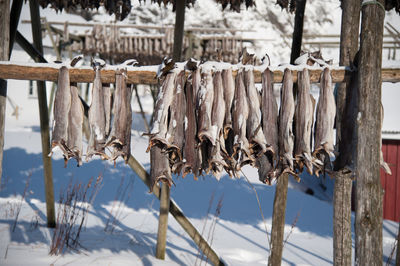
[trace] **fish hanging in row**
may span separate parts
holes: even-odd
[[[68,159],[75,158],[79,167],[82,163],[82,128],[84,112],[83,111],[83,106],[80,100],[76,83],[70,83],[69,69],[65,66],[62,66],[59,71],[58,80],[58,85],[55,96],[54,107],[54,118],[51,144],[52,148],[50,155],[58,148],[62,151],[66,167]],[[78,56],[72,60],[70,64],[73,67],[83,56]]]

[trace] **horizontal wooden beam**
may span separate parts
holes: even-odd
[[[5,61],[0,61],[0,79],[35,80],[50,81],[57,82],[59,69],[62,64],[30,63],[16,63]],[[133,67],[131,66],[127,67],[127,82],[130,84],[157,84],[158,82],[156,75],[158,67],[156,64],[155,66]],[[86,83],[93,82],[94,76],[94,72],[91,67],[86,66],[78,68],[70,67],[70,78],[71,82]],[[382,69],[382,82],[400,82],[400,66],[398,67],[386,68]],[[297,79],[297,71],[303,68],[299,66],[287,66],[271,68],[274,72],[274,83],[282,83],[283,74],[284,68],[292,68],[294,83]],[[332,77],[332,81],[336,83],[342,82],[352,73],[343,67],[335,67],[331,69]],[[115,70],[118,66],[111,66],[101,70],[102,83],[115,83]],[[319,83],[321,72],[324,68],[308,67],[310,75],[310,79],[312,83]],[[256,66],[254,72],[255,78],[255,82],[261,83],[261,73]],[[238,68],[234,64],[233,69]],[[237,71],[233,71],[235,76]]]

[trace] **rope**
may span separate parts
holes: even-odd
[[[361,6],[361,8],[364,6],[372,4],[375,4],[381,7],[384,12],[386,11],[384,6],[383,5],[383,4],[378,1],[375,0],[367,1],[364,0]]]

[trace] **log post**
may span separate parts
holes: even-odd
[[[300,56],[302,43],[303,29],[304,20],[304,16],[306,4],[306,0],[296,0],[296,7],[294,23],[294,28],[292,40],[291,56],[290,60],[290,64],[294,64],[294,61]]]
[[[38,98],[40,118],[41,137],[42,145],[42,155],[44,171],[44,176],[46,200],[47,218],[47,227],[55,227],[55,216],[54,195],[54,191],[52,173],[52,165],[51,158],[47,155],[51,152],[50,143],[49,124],[49,120],[45,82],[41,81],[37,81],[38,93]],[[42,38],[41,33],[41,27],[39,6],[37,0],[31,0],[29,1],[32,24],[33,43],[35,47],[39,53],[43,54]]]
[[[9,58],[11,58],[13,47],[20,17],[21,12],[23,3],[23,0],[13,0],[13,1],[10,14],[10,31],[9,50]]]
[[[170,188],[167,183],[163,182],[162,184],[160,198],[160,215],[159,220],[157,240],[156,251],[156,258],[163,260],[165,259],[166,245],[167,233],[168,223],[168,219],[170,200]]]
[[[9,0],[0,0],[0,10],[2,10],[0,13],[0,60],[8,60],[9,56],[9,42],[10,34],[9,36],[10,22],[10,14],[9,12],[10,8],[10,4]],[[1,184],[2,170],[3,153],[4,143],[5,128],[6,112],[7,88],[7,81],[0,78],[0,182]]]
[[[181,60],[183,41],[184,31],[185,9],[185,0],[177,0],[176,3],[176,16],[174,34],[173,58],[173,60],[176,62],[182,61]]]
[[[351,85],[351,80],[347,78],[346,82],[338,84],[337,96],[336,101],[337,106],[336,121],[336,139],[339,149],[339,157],[334,166],[335,174],[334,192],[333,199],[333,243],[334,265],[351,265],[352,255],[351,216],[351,197],[352,185],[351,172],[346,171],[345,167],[351,165],[352,156],[348,153],[349,149],[355,149],[353,134],[348,135],[346,132],[354,132],[353,128],[355,122],[345,118],[354,117],[345,115],[346,98],[351,97],[355,94],[349,91],[358,89]],[[355,56],[358,49],[359,24],[360,12],[360,0],[341,1],[342,13],[342,19],[340,41],[340,59],[339,64],[342,66],[350,66]],[[346,123],[346,121],[351,121],[350,123]]]
[[[272,226],[271,231],[271,249],[270,256],[268,260],[268,265],[274,266],[277,265],[281,265],[283,249],[283,243],[285,220],[285,216],[287,199],[288,183],[288,174],[285,173],[279,177],[276,187],[273,206]]]
[[[362,8],[359,60],[358,83],[358,93],[357,134],[356,182],[356,207],[355,236],[355,265],[382,265],[383,255],[382,240],[383,192],[380,180],[380,158],[381,124],[382,115],[381,104],[381,87],[382,83],[381,72],[382,60],[383,26],[385,13],[383,0],[375,1],[363,1]]]
[[[399,227],[397,237],[397,249],[396,260],[396,264],[394,265],[400,265],[400,221],[399,223]]]

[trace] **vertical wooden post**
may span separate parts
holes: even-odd
[[[170,188],[167,183],[162,183],[160,198],[160,215],[159,220],[157,240],[156,251],[156,258],[163,260],[165,259],[166,245],[167,233],[168,223],[168,219],[170,200]]]
[[[382,204],[383,193],[380,180],[380,153],[381,131],[381,87],[382,83],[381,70],[382,60],[383,26],[385,13],[383,0],[375,1],[363,1],[362,10],[358,79],[358,98],[357,129],[356,190],[355,255],[355,265],[382,265],[383,254],[382,243],[382,224],[383,208]]]
[[[174,34],[173,58],[174,62],[178,62],[181,60],[183,41],[184,30],[185,10],[185,0],[176,0],[176,16]]]
[[[400,223],[399,221],[399,226],[397,238],[397,249],[396,260],[396,264],[394,265],[400,265]]]
[[[42,155],[44,170],[45,191],[46,197],[47,219],[47,227],[55,227],[55,217],[54,194],[53,182],[52,173],[52,164],[51,159],[48,155],[51,149],[50,146],[49,121],[49,118],[47,106],[47,98],[46,91],[45,82],[41,81],[37,81],[38,93],[38,98],[40,118],[41,137],[42,145]],[[34,46],[39,52],[39,53],[43,54],[42,38],[41,34],[41,30],[40,13],[38,4],[37,0],[29,0],[30,7],[31,21],[33,38]]]
[[[296,3],[296,7],[294,23],[294,29],[292,41],[291,58],[289,63],[294,64],[294,61],[300,56],[302,43],[303,27],[304,21],[304,17],[306,2],[306,0],[297,0]]]
[[[10,14],[10,30],[9,35],[10,33],[9,48],[9,58],[11,58],[11,56],[12,52],[18,25],[22,8],[23,2],[23,0],[13,0],[13,1]]]
[[[9,12],[10,8],[10,4],[9,0],[0,0],[0,10],[2,10],[0,13],[0,60],[8,60],[9,56],[9,42],[10,34],[9,36],[10,22],[10,14]],[[7,90],[7,81],[0,78],[0,182],[1,184],[2,171],[3,151],[4,145],[5,123],[6,110]]]
[[[270,256],[268,261],[268,265],[281,265],[283,249],[283,241],[285,221],[286,205],[287,200],[288,182],[289,174],[284,174],[279,177],[275,192],[273,208],[273,212],[271,234],[271,247]],[[296,8],[294,22],[294,29],[292,41],[291,57],[290,61],[291,65],[300,56],[302,41],[305,6],[306,6],[306,0],[298,0],[296,3]],[[293,89],[296,90],[296,83]]]
[[[349,91],[358,89],[351,85],[350,79],[343,83],[339,84],[337,92],[336,137],[339,149],[339,156],[334,165],[335,175],[333,202],[334,207],[333,210],[333,243],[334,265],[351,265],[352,255],[351,218],[351,197],[352,185],[351,172],[345,170],[346,166],[351,165],[352,155],[349,151],[356,148],[353,141],[353,134],[347,134],[344,132],[355,132],[351,129],[354,127],[355,120],[349,123],[345,121],[350,121],[345,113],[346,98],[351,97],[355,94]],[[340,59],[339,64],[342,66],[350,66],[358,49],[359,24],[360,12],[360,0],[341,1],[342,11],[342,18],[340,44]]]
[[[286,205],[287,201],[288,181],[288,174],[285,173],[279,177],[276,188],[273,206],[273,210],[271,234],[271,247],[270,256],[268,260],[268,265],[274,266],[277,265],[281,265],[283,249],[283,242],[285,219]]]

